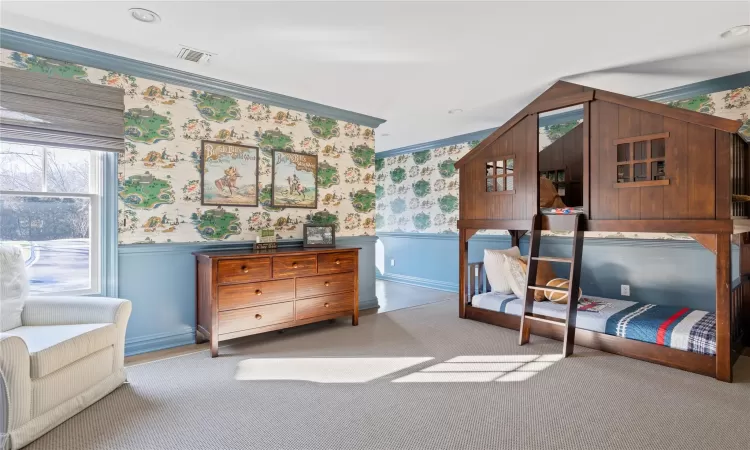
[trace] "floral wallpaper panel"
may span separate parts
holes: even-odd
[[[114,72],[2,49],[0,53],[0,64],[60,77],[119,87],[125,90],[125,126],[126,152],[119,157],[118,172],[119,200],[119,244],[254,240],[258,229],[274,226],[279,238],[302,238],[303,223],[336,224],[338,236],[372,235],[375,231],[375,187],[374,134],[372,129],[360,125],[234,98]],[[213,207],[200,205],[200,148],[202,139],[260,146],[259,177],[259,207]],[[271,152],[275,148],[318,155],[318,208],[314,210],[270,207],[271,172]]]

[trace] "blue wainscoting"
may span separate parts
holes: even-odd
[[[600,239],[591,238],[585,241],[581,285],[584,293],[588,295],[681,306],[711,311],[715,309],[715,256],[695,241],[640,240],[612,238]],[[453,292],[458,292],[458,238],[454,234],[378,233],[380,247],[377,278]],[[501,249],[510,247],[510,237],[506,235],[475,235],[469,242],[469,262],[482,261],[485,248]],[[542,239],[541,254],[552,256],[571,256],[572,238],[548,236]],[[738,277],[738,248],[733,247],[732,278]],[[555,270],[560,277],[568,278],[569,265],[555,264]],[[630,284],[631,295],[625,298],[620,295],[621,284]],[[521,240],[521,252],[528,253],[528,236]],[[391,259],[395,260],[395,266],[390,265]]]
[[[244,247],[248,243],[202,244],[152,244],[120,246],[118,250],[118,296],[133,301],[133,309],[126,333],[126,354],[131,355],[194,343],[195,309],[195,260],[191,253],[195,251]],[[361,247],[359,265],[359,309],[379,307],[375,291],[375,245],[377,238],[373,236],[357,237],[337,237],[337,245]],[[300,245],[297,241],[286,241],[283,245]]]

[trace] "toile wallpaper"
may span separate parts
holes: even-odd
[[[374,133],[372,129],[360,125],[210,93],[113,72],[1,49],[0,64],[62,77],[119,87],[125,90],[125,126],[126,152],[118,159],[119,227],[119,244],[254,240],[259,228],[274,227],[280,239],[301,239],[304,223],[335,224],[339,236],[373,235],[375,231],[375,187]],[[259,207],[201,206],[200,179],[200,148],[202,139],[260,146],[259,177]],[[318,209],[271,208],[271,149],[282,149],[318,155]]]
[[[375,159],[377,186],[375,186],[376,204],[375,218],[378,232],[440,233],[457,233],[458,205],[458,175],[452,165],[479,142],[475,141],[415,153]],[[670,106],[682,108],[742,121],[741,135],[750,143],[750,86],[713,93],[669,103]],[[540,128],[539,147],[544,148],[564,135],[578,124],[580,120],[567,122]],[[685,235],[653,233],[591,233],[585,236],[600,237],[667,239],[691,239]],[[568,235],[568,232],[545,232],[545,234]],[[492,233],[507,233],[495,229]]]

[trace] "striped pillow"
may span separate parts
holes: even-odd
[[[511,294],[513,291],[510,282],[510,274],[505,270],[504,257],[506,255],[516,258],[520,258],[520,251],[518,247],[511,247],[513,248],[502,250],[497,250],[485,249],[484,254],[484,266],[487,277],[493,292],[504,294]]]

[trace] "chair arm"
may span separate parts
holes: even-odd
[[[31,408],[31,392],[30,359],[26,343],[20,338],[16,336],[0,333],[0,375],[2,379],[0,397],[0,410],[6,414],[0,414],[3,420],[0,424],[0,435],[9,431],[30,420]]]
[[[60,296],[44,297],[32,297],[26,300],[22,314],[22,322],[24,326],[60,325],[97,323],[111,323],[126,326],[132,308],[130,300],[106,297]]]

